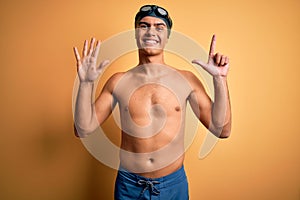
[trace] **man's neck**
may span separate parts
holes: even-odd
[[[144,53],[140,51],[139,52],[139,65],[150,64],[159,64],[164,65],[165,63],[164,61],[164,57],[163,53],[162,53],[155,55],[147,55]]]
[[[139,52],[139,69],[143,71],[146,75],[151,77],[154,76],[160,76],[164,73],[166,65],[164,61],[164,57],[163,53],[162,53],[155,55],[147,55],[142,52]]]

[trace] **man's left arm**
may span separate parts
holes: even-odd
[[[212,105],[212,122],[213,126],[211,127],[216,134],[218,134],[217,136],[221,138],[226,138],[230,136],[231,128],[231,110],[229,93],[227,83],[227,77],[213,77],[214,89],[215,96],[214,101]]]
[[[206,63],[199,60],[193,60],[192,62],[199,65],[211,75],[213,76],[214,92],[215,96],[214,98],[214,102],[211,101],[205,91],[200,81],[194,80],[194,90],[191,98],[194,98],[194,103],[196,100],[197,107],[199,113],[195,115],[198,115],[200,120],[212,133],[218,137],[223,138],[229,137],[231,130],[231,111],[230,100],[227,82],[227,76],[229,68],[229,59],[227,56],[217,53],[215,54],[216,37],[213,35],[211,43],[209,53],[208,62]]]

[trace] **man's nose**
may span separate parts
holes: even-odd
[[[156,30],[155,27],[149,27],[147,30],[147,34],[152,36],[156,34]]]

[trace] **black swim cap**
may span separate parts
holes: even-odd
[[[166,9],[163,8],[159,6],[155,5],[146,5],[142,6],[137,14],[136,13],[135,20],[135,26],[136,28],[138,24],[141,19],[147,16],[150,16],[155,17],[161,19],[165,22],[168,28],[168,36],[170,35],[170,31],[172,27],[172,21]]]

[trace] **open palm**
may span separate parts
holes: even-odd
[[[98,40],[95,46],[95,38],[92,38],[90,43],[90,47],[88,47],[88,40],[85,40],[83,49],[82,54],[82,58],[80,55],[78,51],[77,47],[74,47],[74,53],[76,58],[77,64],[77,70],[80,81],[81,82],[94,82],[104,70],[104,67],[110,62],[107,60],[103,61],[98,67],[96,64],[100,48],[100,43]]]

